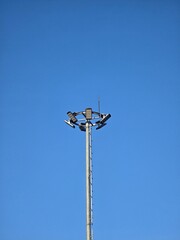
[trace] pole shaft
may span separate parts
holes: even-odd
[[[92,221],[91,217],[91,172],[90,159],[91,155],[90,150],[91,152],[90,145],[90,135],[91,127],[89,122],[86,122],[86,239],[88,240],[92,240],[91,237],[91,225]]]

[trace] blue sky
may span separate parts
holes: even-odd
[[[180,240],[180,85],[180,3],[176,0],[128,0],[117,1],[113,0],[81,1],[33,0],[29,1],[11,0],[1,0],[0,7],[0,158],[0,240],[73,240],[85,239],[85,134],[64,124],[67,111],[82,111],[87,107],[98,108],[98,97],[101,97],[101,111],[113,115],[106,127],[98,131],[93,129],[94,200],[94,239],[113,240]]]

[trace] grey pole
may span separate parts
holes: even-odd
[[[91,205],[92,207],[91,200],[92,202],[91,195],[91,161],[90,157],[91,158],[90,138],[91,132],[91,125],[87,120],[86,125],[86,239],[88,240],[92,240],[92,233],[91,229],[92,221],[92,212]]]
[[[92,194],[93,196],[92,189],[92,155],[91,130],[95,125],[97,130],[102,128],[103,127],[107,124],[106,122],[111,116],[111,114],[108,114],[92,111],[92,108],[86,108],[85,111],[78,112],[74,112],[68,111],[67,114],[69,118],[68,120],[64,120],[66,124],[67,124],[73,128],[75,128],[75,126],[78,126],[80,130],[86,132],[86,240],[93,240],[93,233],[92,224],[93,226],[92,215],[93,208],[92,205]],[[78,117],[81,115],[83,119]]]

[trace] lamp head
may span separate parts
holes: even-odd
[[[86,108],[85,112],[86,120],[91,120],[92,118],[92,108]]]
[[[76,117],[75,118],[75,113],[73,113],[70,111],[68,111],[67,114],[70,119],[70,120],[72,123],[76,123],[78,121]]]
[[[79,128],[80,130],[85,132],[86,130],[86,128],[84,126],[80,125]]]
[[[73,128],[75,128],[74,124],[73,123],[72,124],[70,120],[66,121],[68,120],[64,120],[64,122]]]
[[[111,114],[107,114],[103,115],[103,117],[101,121],[100,119],[100,123],[104,124],[111,116]]]
[[[102,123],[104,124],[100,123],[96,129],[96,130],[100,129],[106,125],[108,123]]]

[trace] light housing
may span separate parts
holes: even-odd
[[[96,130],[100,129],[106,125],[108,123],[101,123],[103,124],[99,124],[97,128],[96,129]]]
[[[67,114],[71,121],[71,122],[76,123],[78,121],[76,117],[75,118],[75,113],[73,113],[70,111],[68,111]]]
[[[81,131],[86,131],[86,129],[85,125],[81,124],[80,123],[79,128]]]
[[[91,120],[92,118],[92,108],[86,108],[85,112],[86,120]]]
[[[72,122],[71,124],[71,121],[64,120],[64,122],[73,128],[75,128],[75,126],[74,126]]]
[[[111,114],[105,114],[102,119],[101,121],[100,119],[100,123],[104,124],[111,116]]]

